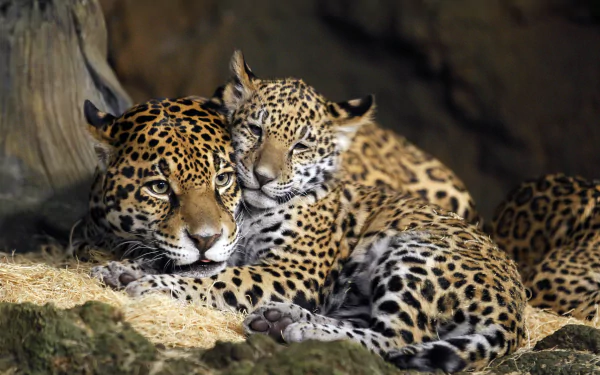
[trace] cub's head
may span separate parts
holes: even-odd
[[[363,124],[369,122],[374,111],[374,101],[372,96],[338,103],[328,101],[300,79],[263,80],[256,77],[245,62],[241,52],[235,51],[231,63],[233,78],[214,95],[221,101],[232,129],[233,144],[236,151],[237,170],[245,202],[256,208],[274,207],[298,195],[306,194],[329,178],[337,171],[340,154],[348,148],[357,129]]]
[[[207,274],[221,270],[234,249],[238,235],[235,217],[241,201],[241,193],[236,181],[231,141],[222,116],[213,110],[206,100],[183,98],[171,100],[154,100],[135,106],[118,117],[99,111],[89,100],[85,102],[84,109],[89,131],[94,138],[99,165],[90,200],[90,216],[95,224],[124,242],[132,243],[151,257],[161,257],[173,266],[193,265],[205,269]]]

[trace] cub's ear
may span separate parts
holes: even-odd
[[[233,74],[228,83],[223,86],[220,95],[221,95],[220,99],[227,113],[230,114],[234,112],[240,105],[252,95],[255,89],[254,82],[257,78],[246,63],[241,51],[236,50],[233,55],[230,62],[230,68]]]
[[[100,168],[105,170],[107,166],[114,149],[112,145],[114,141],[110,134],[116,116],[100,111],[90,100],[85,100],[84,105],[84,115],[88,125],[88,131],[96,141],[94,146],[98,159]]]
[[[337,131],[338,137],[338,144],[343,152],[349,148],[355,134],[362,125],[372,122],[376,107],[374,99],[374,95],[369,95],[363,98],[350,100],[348,101],[335,103],[331,102],[328,105],[328,110],[330,114]]]

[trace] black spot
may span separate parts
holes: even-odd
[[[475,274],[473,279],[476,283],[484,285],[486,281],[485,278],[485,274],[479,272]]]
[[[389,301],[385,301],[379,305],[379,309],[384,312],[388,314],[394,314],[398,312],[399,310],[399,306],[395,301],[387,300]]]
[[[133,225],[133,220],[131,216],[125,215],[121,215],[120,217],[119,215],[121,229],[125,232],[130,233]]]
[[[419,301],[415,299],[413,295],[409,292],[408,291],[404,293],[403,292],[402,298],[404,302],[413,307],[417,309],[421,309],[421,305]]]
[[[536,287],[541,291],[546,290],[550,290],[551,288],[551,284],[549,280],[548,279],[544,279],[542,280],[541,280],[536,283]]]
[[[391,292],[397,292],[403,289],[403,283],[401,279],[398,275],[394,275],[388,282],[388,290]]]
[[[229,305],[233,307],[237,308],[238,304],[237,299],[234,293],[230,291],[227,291],[223,293],[223,295],[224,301]]]
[[[302,291],[298,291],[296,295],[294,297],[292,301],[293,303],[298,305],[306,309],[310,310],[314,310],[316,306],[315,301],[313,300],[308,300],[306,297],[305,293]]]
[[[424,330],[425,330],[426,327],[428,323],[428,321],[427,314],[426,316],[423,312],[419,312],[417,318],[417,324],[419,329]]]
[[[150,122],[156,119],[156,116],[140,116],[136,118],[135,121],[137,124],[141,124],[143,123]]]
[[[459,324],[463,323],[466,319],[464,312],[461,310],[458,310],[454,316],[454,322],[458,324]]]
[[[425,280],[423,285],[421,291],[422,296],[429,302],[433,302],[435,292],[435,288],[433,284],[430,280]]]
[[[438,280],[438,284],[439,284],[441,288],[445,290],[449,288],[451,284],[450,283],[447,279],[443,277],[439,277]]]
[[[446,340],[446,342],[447,342],[454,346],[458,349],[462,351],[464,351],[468,348],[466,347],[472,342],[468,339],[458,338],[451,338]]]
[[[412,319],[408,313],[404,311],[403,311],[399,314],[399,318],[403,321],[406,326],[413,327],[414,325],[414,323]]]
[[[460,288],[466,284],[468,282],[465,280],[459,280],[454,283],[454,287],[458,289],[459,288]]]
[[[405,342],[408,344],[410,344],[414,342],[414,338],[413,333],[407,330],[400,330],[400,334]]]
[[[428,274],[426,270],[424,268],[420,267],[410,267],[409,270],[410,272],[415,274],[426,275]]]
[[[490,292],[486,289],[485,288],[482,292],[482,295],[481,300],[485,302],[491,302],[492,300],[492,298]]]
[[[130,167],[125,167],[122,169],[122,173],[125,177],[130,178],[132,178],[133,177],[135,173],[135,168],[132,166],[128,166]]]
[[[189,117],[197,116],[206,117],[207,115],[207,113],[203,111],[199,111],[196,109],[189,109],[181,113],[185,116],[191,116]]]
[[[464,293],[466,298],[470,300],[474,298],[475,296],[476,291],[475,286],[471,285],[469,285],[465,288]]]
[[[482,315],[485,316],[489,315],[493,313],[494,309],[492,306],[490,306],[486,307],[482,312]]]

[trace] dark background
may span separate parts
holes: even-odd
[[[102,0],[109,36],[109,59],[123,85],[136,102],[159,96],[208,95],[228,77],[228,61],[235,47],[242,49],[251,67],[261,77],[301,77],[331,100],[342,100],[374,93],[378,104],[378,121],[384,126],[394,129],[447,164],[465,181],[485,217],[489,219],[493,209],[512,187],[524,179],[545,173],[558,171],[592,178],[599,177],[600,105],[600,2],[596,0],[321,0],[254,0],[250,1],[192,0],[151,1],[147,0]]]

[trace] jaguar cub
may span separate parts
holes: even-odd
[[[572,177],[561,174],[551,174],[524,182],[510,193],[504,202],[499,205],[494,215],[491,232],[494,240],[518,263],[525,285],[531,292],[530,304],[540,308],[550,308],[561,314],[568,314],[581,319],[592,319],[598,316],[598,309],[600,305],[600,236],[597,232],[600,228],[600,183],[577,177]]]
[[[234,78],[223,89],[220,96],[233,132],[236,164],[246,200],[263,205],[244,217],[238,251],[229,259],[230,267],[208,278],[193,278],[180,275],[146,275],[128,284],[125,291],[134,296],[152,292],[166,292],[178,298],[203,302],[218,308],[253,311],[245,321],[246,332],[274,335],[288,341],[353,339],[401,368],[453,371],[481,368],[494,358],[515,351],[523,338],[523,312],[525,305],[525,292],[515,265],[487,236],[455,214],[408,195],[390,190],[358,185],[340,173],[341,156],[347,149],[355,132],[372,119],[373,98],[339,103],[328,102],[301,81],[262,81],[254,77],[238,52],[233,59]],[[281,159],[281,164],[264,168],[260,162],[267,155]],[[248,173],[257,173],[262,186],[255,189],[247,179]],[[285,184],[275,183],[283,180],[280,176],[288,176]]]
[[[455,173],[440,161],[417,147],[402,136],[369,120],[356,129],[351,129],[344,138],[346,144],[338,166],[350,181],[367,186],[380,186],[407,193],[458,214],[470,223],[481,224],[481,219],[476,210],[474,201],[463,183]],[[254,103],[270,110],[256,110],[247,114],[240,113],[233,118],[235,128],[239,121],[250,125],[234,132],[234,149],[238,152],[240,143],[250,142],[273,131],[269,128],[262,128],[262,122],[279,123],[283,126],[292,126],[296,120],[288,114],[297,110],[305,122],[310,122],[325,105],[330,110],[320,113],[334,121],[337,109],[353,111],[352,104],[347,102],[335,103],[329,102],[301,80],[295,79],[259,80],[248,68],[245,72],[261,90],[260,103]],[[304,162],[295,167],[285,156],[288,151],[300,155],[316,143],[315,134],[297,134],[298,141],[292,151],[288,150],[290,139],[272,136],[270,142],[263,144],[259,160],[255,160],[256,169],[250,169],[243,163],[239,166],[238,171],[246,205],[258,208],[272,207],[285,198],[292,186],[301,180],[318,180],[330,172],[328,166],[316,165],[309,168]],[[373,113],[375,108],[372,97],[366,97],[363,105],[371,105]],[[214,99],[222,101],[223,89],[217,91]],[[242,82],[234,83],[244,90]],[[289,95],[294,96],[293,100],[284,100]],[[322,144],[328,140],[321,139]]]

